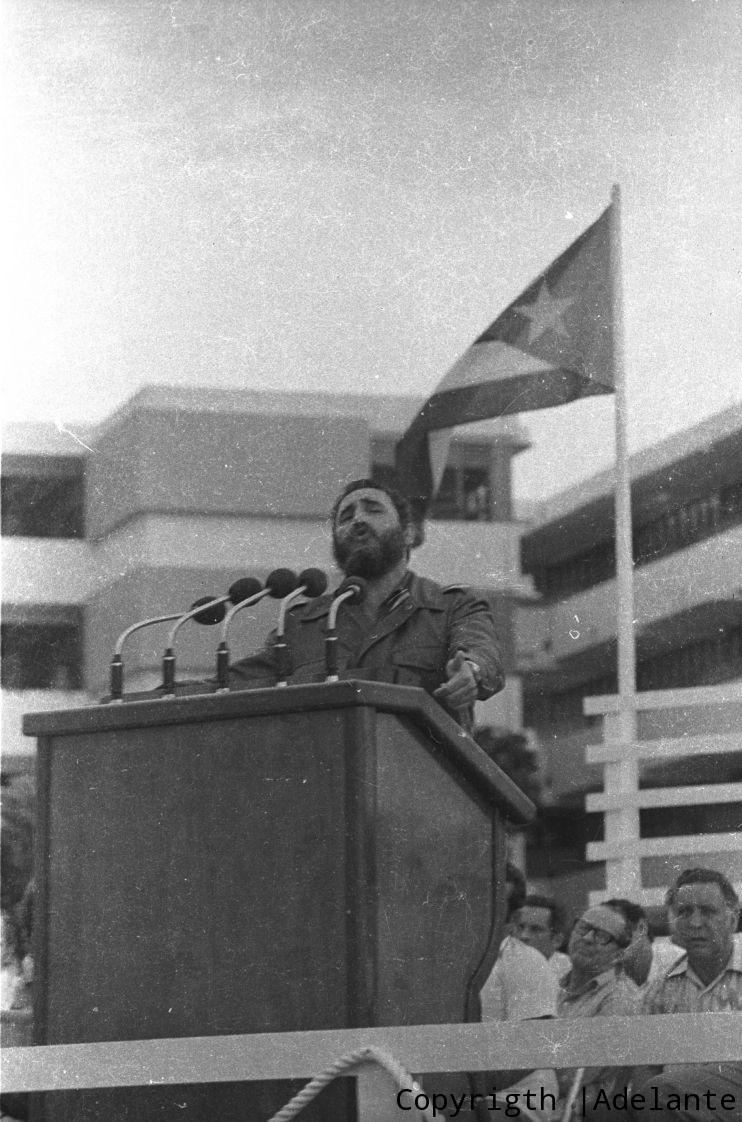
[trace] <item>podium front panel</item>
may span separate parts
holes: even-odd
[[[116,732],[62,739],[48,754],[50,800],[46,847],[48,896],[46,904],[46,1002],[41,1011],[47,1043],[333,1027],[347,1021],[345,922],[345,713],[338,711],[317,714],[218,722],[218,743],[210,742],[199,725],[143,728],[135,740]]]
[[[375,983],[375,1024],[445,1023],[467,1020],[466,991],[491,937],[494,923],[495,821],[492,809],[468,782],[454,782],[442,754],[418,726],[379,713],[376,746],[375,823],[377,976]]]
[[[61,715],[59,733],[45,733],[39,741],[39,795],[36,1043],[53,1044],[469,1020],[466,989],[489,952],[494,956],[494,875],[499,814],[479,790],[475,765],[460,771],[439,733],[406,715],[396,695],[390,708],[355,702],[292,711],[289,691],[278,691],[278,712],[265,712],[265,696],[252,712],[234,712],[240,701],[231,695],[223,711],[210,698],[198,720],[198,703],[148,702],[138,712],[86,716],[89,732],[74,726],[74,715]],[[41,1095],[33,1121],[153,1119],[204,1122],[268,1117],[289,1098],[297,1086],[285,1083],[140,1088]],[[307,1122],[353,1115],[351,1081],[343,1080],[306,1114]]]

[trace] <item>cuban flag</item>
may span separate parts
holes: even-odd
[[[613,207],[609,206],[475,341],[447,373],[397,444],[395,465],[399,486],[410,497],[417,517],[421,519],[439,486],[446,460],[452,429],[462,424],[561,405],[589,395],[612,393],[615,387],[613,313],[613,281],[611,225]]]

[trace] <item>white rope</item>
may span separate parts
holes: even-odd
[[[418,1094],[423,1092],[422,1086],[388,1052],[373,1046],[365,1046],[345,1055],[334,1062],[323,1072],[308,1083],[286,1104],[277,1113],[272,1116],[269,1122],[289,1122],[330,1083],[337,1077],[364,1062],[374,1062],[386,1070],[400,1089],[407,1088]],[[421,1116],[428,1122],[434,1122],[432,1113],[427,1109],[416,1108]]]

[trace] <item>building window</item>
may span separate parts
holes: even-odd
[[[639,661],[637,667],[637,687],[639,691],[676,689],[717,684],[742,678],[742,625],[726,625],[712,635],[684,644],[680,647]],[[535,727],[586,728],[596,719],[583,715],[583,699],[592,696],[616,694],[617,679],[615,674],[609,674],[561,691],[524,691],[524,725]]]
[[[542,566],[533,573],[535,584],[543,596],[558,598],[571,595],[613,578],[615,574],[615,554],[613,541],[598,544],[590,550],[582,554],[554,564]]]
[[[564,690],[551,692],[543,691],[524,691],[523,702],[523,722],[525,726],[537,728],[541,727],[552,728],[557,726],[564,730],[565,726],[573,730],[589,727],[596,719],[584,716],[583,707],[584,698],[590,696],[609,695],[616,692],[616,674],[609,674]]]
[[[6,619],[1,626],[1,663],[0,668],[2,688],[8,690],[78,690],[82,688],[82,622],[78,609],[50,609],[50,618],[43,619],[43,609],[36,609],[34,617],[13,619],[13,610],[5,613]]]
[[[443,520],[492,521],[492,511],[490,464],[490,448],[486,445],[452,444],[449,453],[449,460],[444,472],[439,490],[431,504],[430,518]]]
[[[489,474],[485,468],[464,468],[462,473],[464,512],[464,519],[472,521],[491,521],[491,494]]]
[[[434,520],[466,521],[492,521],[494,506],[492,493],[491,470],[492,449],[490,445],[451,441],[448,458],[438,490],[430,506],[428,517]],[[394,441],[372,441],[372,460],[371,477],[382,485],[399,486],[394,468]]]
[[[429,517],[444,520],[457,520],[462,518],[464,513],[463,503],[459,493],[459,479],[457,473],[453,467],[447,465],[443,473],[439,487],[430,505]]]
[[[641,566],[685,548],[742,522],[742,481],[717,490],[699,499],[692,499],[664,513],[656,519],[633,528],[633,552],[636,565]],[[562,598],[581,592],[615,577],[615,555],[613,540],[598,543],[585,553],[532,569],[531,574],[541,595],[553,598]]]
[[[80,538],[84,536],[84,496],[83,465],[80,459],[69,457],[25,457],[13,455],[4,458],[2,480],[2,535],[50,538]]]
[[[710,685],[732,680],[742,677],[742,626],[723,626],[713,635],[686,644],[676,649],[640,662],[637,667],[637,682],[639,690],[655,690]]]

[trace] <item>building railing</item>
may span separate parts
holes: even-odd
[[[5,1093],[243,1081],[308,1079],[333,1067],[343,1057],[368,1047],[385,1053],[409,1072],[436,1072],[436,1091],[445,1093],[445,1074],[525,1068],[574,1068],[609,1065],[627,1067],[650,1065],[738,1061],[742,1026],[742,1013],[590,1018],[509,1023],[423,1025],[131,1041],[6,1048],[0,1052],[2,1084]],[[397,1100],[398,1087],[385,1069],[366,1061],[351,1072],[357,1079],[358,1122],[399,1122],[402,1117],[415,1117],[415,1110],[405,1113]]]
[[[606,896],[628,896],[646,905],[661,903],[667,886],[679,864],[674,858],[687,857],[686,864],[704,862],[692,859],[697,855],[731,855],[728,864],[742,870],[742,831],[734,831],[651,837],[641,837],[640,811],[649,808],[685,808],[742,802],[742,782],[729,782],[639,789],[640,761],[657,761],[742,752],[742,682],[732,682],[727,685],[637,693],[636,706],[641,738],[630,744],[621,739],[617,696],[585,698],[584,714],[603,718],[603,742],[586,748],[586,762],[604,764],[603,792],[586,796],[586,811],[604,813],[604,841],[587,844],[587,861],[605,861],[606,890],[590,894],[594,903]],[[667,884],[648,887],[643,884],[642,859],[667,858]],[[662,724],[673,735],[662,735]],[[642,717],[649,728],[641,731]],[[699,726],[706,727],[709,731],[698,733]]]

